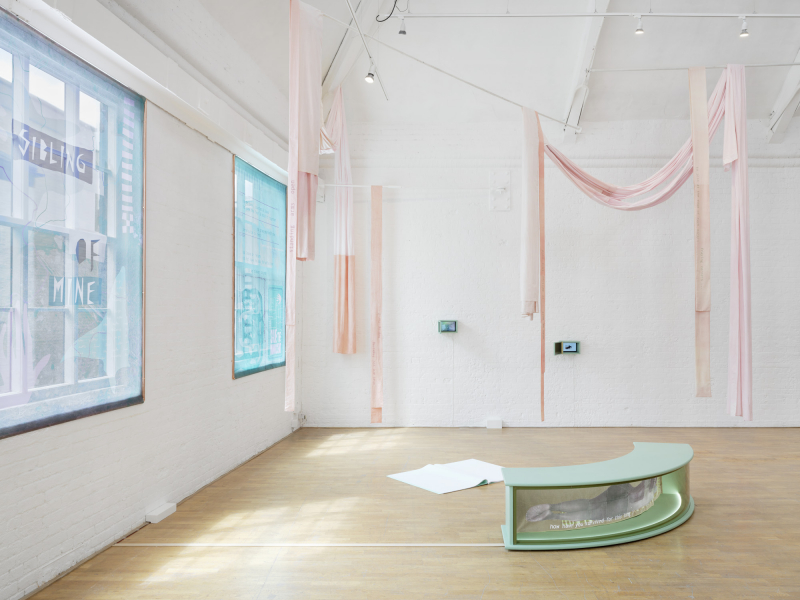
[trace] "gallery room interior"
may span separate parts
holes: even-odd
[[[800,482],[800,234],[800,3],[785,0],[0,0],[0,600],[244,600],[735,599],[800,598]]]

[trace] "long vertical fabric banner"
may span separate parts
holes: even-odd
[[[545,328],[545,213],[544,164],[544,149],[545,141],[537,112],[536,119],[538,138],[538,147],[537,158],[539,174],[538,190],[539,202],[539,235],[540,283],[540,409],[540,418],[543,423],[545,419],[544,399],[545,395]]]
[[[297,227],[296,256],[297,260],[315,260],[315,219],[319,164],[320,129],[322,120],[321,111],[321,52],[323,23],[322,12],[299,0],[292,0],[292,4],[298,4],[300,18],[298,70],[291,75],[297,79],[298,126],[297,151],[298,156],[297,219]]]
[[[355,265],[353,229],[353,192],[348,139],[342,92],[340,87],[336,93],[325,127],[328,139],[335,152],[335,181],[338,186],[335,191],[334,214],[334,315],[333,352],[347,354],[356,354],[355,289]]]
[[[725,101],[725,136],[723,152],[723,165],[731,170],[732,188],[730,306],[729,340],[728,387],[727,405],[729,414],[742,417],[746,420],[752,420],[752,364],[750,262],[749,207],[746,128],[747,124],[745,74],[743,65],[728,65],[728,77]]]
[[[286,311],[286,345],[285,412],[295,411],[295,332],[296,260],[314,259],[314,217],[317,183],[321,112],[320,103],[320,68],[322,21],[322,12],[298,0],[290,0],[290,56],[288,189],[287,194]]]
[[[383,388],[382,308],[382,186],[371,186],[371,245],[370,297],[371,377],[371,423],[382,423]]]
[[[296,260],[298,171],[299,90],[301,11],[299,0],[290,0],[290,42],[289,141],[287,207],[286,296],[286,320],[285,324],[286,346],[285,391],[285,412],[293,412],[295,408],[295,303]]]
[[[545,142],[537,112],[523,107],[523,140],[522,169],[523,173],[521,255],[521,305],[523,317],[533,320],[533,314],[540,313],[540,390],[541,420],[544,421],[545,326],[544,300],[545,296],[544,201],[544,162]]]
[[[694,207],[695,276],[695,346],[696,368],[696,397],[711,397],[710,352],[710,316],[711,298],[710,275],[710,215],[709,138],[706,78],[706,72],[704,67],[689,68],[691,131],[693,151]]]

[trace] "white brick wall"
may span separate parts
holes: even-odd
[[[350,133],[355,183],[399,185],[405,189],[384,191],[384,426],[483,426],[487,417],[501,417],[506,426],[539,426],[539,324],[519,317],[519,132],[517,123],[476,124],[467,127],[352,124]],[[743,421],[725,415],[730,243],[730,177],[721,167],[721,130],[712,148],[712,398],[694,398],[693,235],[692,184],[688,184],[665,205],[637,213],[614,212],[587,199],[547,160],[547,301],[546,426],[740,426]],[[753,285],[754,426],[800,426],[800,315],[795,298],[800,291],[800,201],[800,133],[796,122],[784,145],[764,145],[764,125],[749,123]],[[358,355],[344,356],[331,353],[333,268],[331,259],[332,193],[324,204],[318,204],[318,260],[305,266],[304,406],[309,426],[365,426],[369,424],[369,357],[368,353],[369,227],[368,189],[356,191],[356,251]],[[622,183],[639,181],[664,164],[689,135],[688,121],[589,123],[575,145],[560,146],[601,179]],[[489,212],[488,192],[438,191],[434,189],[488,187],[491,169],[512,168],[514,194],[511,212]],[[553,356],[554,341],[580,340],[580,356]],[[436,333],[437,319],[458,319],[456,335]],[[554,141],[559,134],[545,122],[546,131]],[[332,182],[330,163],[322,176]]]
[[[143,523],[145,512],[164,502],[177,502],[290,433],[291,415],[283,412],[283,368],[232,381],[232,155],[151,104],[148,109],[147,184],[146,396],[143,404],[0,440],[0,600],[21,597]]]

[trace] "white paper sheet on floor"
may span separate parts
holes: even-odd
[[[444,464],[430,464],[420,469],[387,476],[388,477],[420,488],[438,494],[443,494],[503,481],[502,467],[474,459],[470,459],[462,461]]]

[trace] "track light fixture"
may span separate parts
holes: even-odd
[[[368,73],[365,77],[365,81],[368,83],[373,83],[374,81],[374,65],[371,64]]]
[[[637,20],[637,28],[634,34],[641,35],[644,33],[642,22],[642,16],[640,15],[634,15]]]
[[[741,28],[740,37],[748,37],[749,33],[747,29],[747,24],[745,15],[740,17],[742,21],[742,26]]]
[[[401,19],[400,29],[398,33],[398,34],[402,35],[406,35],[406,31],[404,19],[402,16]]]

